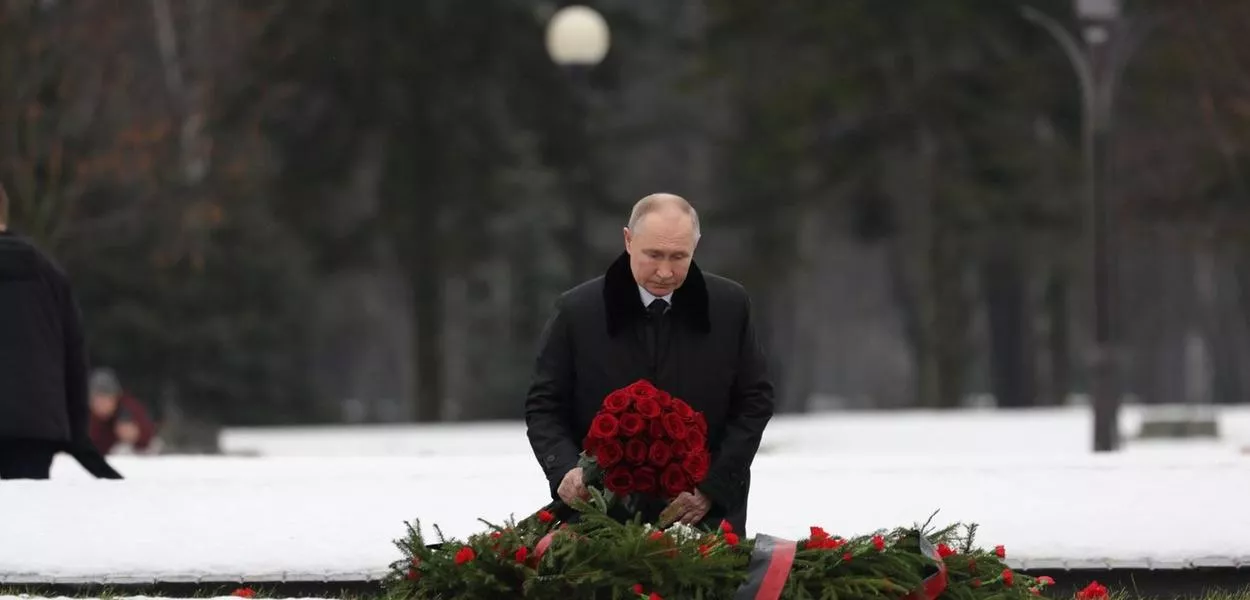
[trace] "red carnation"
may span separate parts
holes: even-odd
[[[454,560],[455,564],[460,565],[473,561],[476,557],[475,551],[470,546],[464,546],[456,553]]]
[[[952,555],[956,554],[956,551],[946,544],[944,543],[939,543],[937,546],[937,551],[939,555],[943,559]]]
[[[635,413],[631,412],[620,415],[619,420],[619,431],[621,435],[628,437],[633,437],[639,434],[647,426],[642,417]]]
[[[1108,598],[1108,591],[1106,587],[1096,581],[1092,581],[1089,585],[1076,593],[1076,600],[1102,600]]]
[[[635,398],[645,398],[654,399],[659,393],[657,388],[647,380],[643,379],[637,381],[629,386],[626,391]]]
[[[599,413],[593,420],[591,426],[589,435],[598,438],[603,439],[610,438],[616,435],[618,431],[618,421],[616,417],[607,413]]]
[[[252,598],[255,596],[255,592],[252,588],[248,587],[243,587],[235,590],[232,594],[232,596],[246,598]]]
[[[643,467],[633,471],[633,482],[635,491],[644,494],[653,494],[657,488],[657,470],[647,467]]]
[[[1012,586],[1014,581],[1014,574],[1009,568],[1002,570],[1002,576],[1005,586]]]
[[[628,467],[620,466],[609,471],[604,481],[604,485],[611,491],[619,495],[626,495],[634,492],[634,484],[632,472]]]
[[[654,439],[665,439],[668,437],[661,421],[657,419],[649,421],[648,426],[648,434]]]
[[[672,451],[670,445],[662,441],[656,441],[651,443],[648,455],[650,462],[657,467],[663,467],[668,464],[672,457]]]
[[[596,450],[595,455],[600,467],[605,469],[613,466],[620,461],[624,453],[622,446],[616,439],[608,439],[601,442]]]
[[[644,593],[644,587],[639,583],[635,583],[632,589],[633,593],[640,595]]]
[[[690,478],[695,482],[702,482],[706,476],[710,466],[710,456],[704,451],[696,451],[689,454],[682,460],[681,467]]]
[[[882,535],[874,535],[871,541],[874,547],[878,551],[884,551],[885,547],[885,541]]]
[[[733,528],[731,523],[726,520],[722,519],[719,525],[719,529],[724,533],[729,533],[733,532]]]
[[[603,403],[603,409],[611,413],[621,413],[628,409],[632,402],[632,397],[622,390],[616,390],[607,396]]]
[[[669,464],[662,473],[661,478],[661,485],[665,493],[670,497],[674,497],[685,491],[689,491],[691,484],[690,479],[682,467],[676,464]]]
[[[544,509],[545,510],[540,510],[537,514],[539,521],[543,523],[549,523],[553,521],[555,517],[552,513]]]
[[[1052,577],[1045,575],[1036,578],[1037,583],[1041,585],[1054,585],[1055,581]]]
[[[687,430],[684,422],[681,417],[673,413],[666,413],[663,417],[663,422],[665,429],[671,438],[677,440],[685,439]]]
[[[654,397],[636,397],[634,402],[636,411],[643,417],[649,419],[653,419],[661,414],[661,407],[658,402]]]
[[[648,450],[646,443],[638,439],[631,439],[626,443],[624,451],[626,460],[635,465],[640,465],[646,462]]]
[[[515,553],[514,557],[516,562],[520,563],[524,563],[528,556],[528,550],[526,546],[521,546]]]
[[[997,545],[994,550],[995,555],[1000,559],[1005,558],[1005,547],[1002,545]]]

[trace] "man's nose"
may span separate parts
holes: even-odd
[[[670,265],[666,262],[662,262],[657,269],[657,275],[662,279],[669,279],[673,275],[673,271]]]

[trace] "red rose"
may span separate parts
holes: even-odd
[[[602,442],[601,439],[587,435],[583,441],[583,450],[590,455],[595,455]]]
[[[726,532],[724,536],[725,543],[730,546],[737,546],[739,543],[739,537],[736,533],[730,532]]]
[[[668,413],[663,416],[663,422],[665,429],[671,438],[677,440],[685,439],[687,429],[681,417],[673,413]]]
[[[939,543],[937,546],[937,552],[940,558],[945,558],[950,556],[956,554],[956,550],[952,549],[951,547],[944,543]]]
[[[994,550],[995,555],[1000,559],[1005,558],[1005,547],[1002,545],[997,545]]]
[[[609,471],[605,479],[604,484],[607,489],[619,495],[626,495],[634,492],[634,483],[632,474],[630,469],[621,465]]]
[[[668,464],[672,457],[672,451],[670,445],[662,441],[655,441],[651,443],[648,454],[649,461],[657,467],[663,467]]]
[[[705,437],[707,436],[708,430],[706,419],[703,413],[695,413],[693,419],[695,422],[695,428]]]
[[[477,557],[475,552],[470,546],[463,546],[457,553],[454,558],[454,564],[461,565],[474,560]]]
[[[537,514],[539,521],[543,523],[550,523],[555,519],[554,514],[544,509],[545,510],[540,510]]]
[[[654,439],[664,439],[668,437],[661,421],[657,419],[658,420],[652,420],[648,422],[649,435]]]
[[[690,491],[691,483],[690,479],[682,467],[676,464],[669,464],[664,470],[661,476],[661,485],[665,493],[670,497],[675,497],[685,491]]]
[[[677,457],[682,458],[701,450],[701,449],[693,447],[687,440],[681,439],[683,440],[677,440],[671,443],[673,452]]]
[[[618,431],[618,421],[616,417],[607,413],[600,413],[593,419],[589,434],[592,437],[603,439],[610,438],[616,435]]]
[[[1002,576],[1005,586],[1012,586],[1014,581],[1014,574],[1008,567],[1002,571]]]
[[[653,494],[657,488],[657,471],[648,467],[643,467],[634,471],[633,476],[633,482],[635,491],[642,494]]]
[[[695,412],[685,401],[675,400],[670,408],[673,412],[683,419],[694,417]]]
[[[516,562],[520,563],[524,563],[528,556],[528,551],[527,547],[523,546],[516,550],[514,557]]]
[[[673,403],[673,397],[667,392],[660,390],[655,399],[662,409],[667,409],[671,407]]]
[[[619,420],[619,433],[624,436],[629,437],[633,437],[637,435],[646,427],[646,423],[644,422],[642,417],[637,414],[632,412],[621,414]]]
[[[623,456],[624,451],[620,442],[614,439],[610,439],[602,441],[596,451],[595,455],[600,467],[606,469],[611,467],[618,463]]]
[[[706,452],[700,451],[691,453],[682,460],[681,467],[688,476],[695,482],[702,482],[706,476],[710,466],[710,457]]]
[[[634,401],[634,405],[637,412],[643,417],[647,419],[653,419],[657,417],[661,414],[661,408],[655,397],[636,397]]]
[[[644,398],[655,399],[659,392],[657,388],[647,380],[643,379],[637,381],[629,386],[625,391],[635,398]]]
[[[885,547],[885,541],[883,536],[878,534],[879,535],[874,535],[871,541],[874,547],[878,551],[884,551]]]
[[[625,457],[627,461],[635,465],[640,465],[646,462],[648,451],[649,450],[645,442],[637,439],[627,441],[624,450]]]
[[[694,428],[688,428],[684,439],[689,446],[696,449],[704,449],[708,445],[704,434]]]
[[[603,409],[611,413],[619,413],[623,412],[629,408],[632,402],[632,397],[622,390],[616,390],[607,396],[603,403]]]

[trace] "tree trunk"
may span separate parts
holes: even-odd
[[[1052,405],[1063,405],[1072,391],[1071,318],[1068,295],[1069,289],[1069,281],[1067,273],[1061,270],[1053,270],[1048,277],[1044,297],[1048,335],[1049,392],[1045,397]]]
[[[444,332],[444,311],[445,285],[441,259],[438,253],[438,235],[435,218],[416,219],[411,246],[415,254],[408,261],[408,274],[414,311],[414,343],[416,387],[415,419],[420,422],[436,422],[441,420],[445,389],[443,336]]]
[[[1035,404],[1036,394],[1035,361],[1032,327],[1027,300],[1027,278],[1019,261],[1010,253],[999,249],[984,261],[982,268],[982,286],[988,319],[991,387],[998,407],[1023,407]]]

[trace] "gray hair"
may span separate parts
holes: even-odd
[[[696,244],[701,236],[701,231],[698,213],[688,201],[677,195],[665,193],[656,193],[644,197],[637,202],[632,209],[628,223],[628,228],[634,232],[643,217],[664,207],[669,206],[675,207],[691,218],[693,226]]]
[[[122,391],[121,386],[116,374],[112,369],[106,368],[98,368],[93,371],[90,377],[89,384],[90,392],[94,394],[111,395],[119,395]]]

